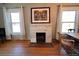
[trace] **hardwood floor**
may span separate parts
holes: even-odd
[[[46,47],[43,48],[42,46],[42,48],[38,47],[29,47],[30,43],[30,41],[25,40],[23,41],[8,41],[2,44],[0,44],[0,56],[57,56],[64,55],[64,53],[59,54],[59,49],[58,51],[59,47],[59,44],[58,43],[54,43],[53,47],[50,48]]]

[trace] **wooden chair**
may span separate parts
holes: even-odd
[[[60,49],[59,48],[60,51],[59,52],[61,55],[61,48],[63,47],[67,53],[68,55],[73,55],[74,46],[74,42],[76,41],[68,39],[64,36],[64,35],[58,32],[59,39],[60,45],[59,43],[60,47],[59,45]],[[71,54],[69,54],[69,53],[70,53]]]

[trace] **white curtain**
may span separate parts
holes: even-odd
[[[10,26],[10,22],[9,24],[10,21],[7,15],[8,13],[7,14],[7,10],[4,6],[3,8],[3,12],[4,18],[5,29],[6,33],[6,39],[11,39],[11,35]]]
[[[62,13],[61,15],[62,9],[62,5],[61,6],[60,4],[59,11],[57,19],[57,25],[56,34],[56,38],[58,41],[58,32],[61,32],[61,25],[60,21],[61,23]]]
[[[78,33],[79,29],[79,10],[76,10],[76,15],[75,19],[76,17],[75,26],[75,32]]]
[[[6,37],[7,39],[11,39],[12,37],[15,38],[20,39],[24,39],[25,37],[25,31],[24,22],[23,11],[23,7],[22,6],[19,8],[8,9],[5,7],[3,7],[3,11],[5,24]],[[17,34],[12,33],[12,25],[11,27],[12,23],[11,25],[11,19],[10,12],[16,10],[16,9],[20,11],[20,22],[21,20],[20,24],[21,32],[20,34],[15,33]]]
[[[21,25],[22,35],[24,39],[25,37],[25,28],[24,17],[23,11],[23,7],[21,5],[20,11],[21,15],[20,13],[21,17]]]

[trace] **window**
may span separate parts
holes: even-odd
[[[11,12],[11,16],[12,28],[12,32],[15,33],[20,33],[21,32],[20,25],[20,19],[19,12]]]
[[[75,29],[75,19],[76,11],[63,11],[62,14],[61,26],[62,28],[61,27],[61,32],[68,32],[68,29]]]

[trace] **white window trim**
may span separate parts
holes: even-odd
[[[24,39],[25,37],[25,31],[24,20],[23,13],[23,9],[22,4],[20,8],[11,8],[13,9],[17,9],[15,10],[19,9],[21,18],[20,17],[21,21],[21,25],[22,33],[18,34],[12,34],[11,23],[10,25],[11,20],[10,22],[10,15],[8,18],[8,14],[9,16],[10,14],[8,10],[12,11],[11,10],[9,7],[9,9],[5,7],[3,7],[3,13],[5,24],[6,37],[7,39],[11,39],[11,34],[14,35],[18,36],[17,35],[19,36],[19,39]]]
[[[20,8],[15,8],[17,9],[13,8],[15,9],[8,9],[8,12],[10,16],[10,20],[11,18],[11,13],[14,12],[12,13],[16,12],[19,12],[20,14],[20,18],[21,16]],[[22,34],[21,23],[21,17],[20,20],[20,28],[21,32],[15,32],[11,31],[12,34],[13,35],[21,35]],[[11,30],[12,30],[12,21],[11,23]]]
[[[61,16],[60,25],[60,31],[61,33],[65,33],[66,32],[62,32],[62,23],[74,23],[74,28],[76,33],[77,32],[76,28],[77,30],[76,26],[77,28],[76,23],[77,21],[76,18],[77,13],[76,15],[77,11],[75,10],[62,10],[61,12]],[[75,21],[73,22],[63,22],[61,21],[62,19],[62,12],[64,11],[75,11]]]

